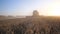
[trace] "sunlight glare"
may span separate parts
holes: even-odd
[[[60,16],[60,6],[57,2],[57,4],[53,4],[50,10],[49,12],[48,10],[48,15],[51,16]]]

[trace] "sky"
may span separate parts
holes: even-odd
[[[40,15],[47,15],[48,16],[48,15],[55,15],[56,13],[57,15],[59,14],[60,15],[60,12],[59,12],[60,10],[59,10],[60,9],[60,0],[0,0],[0,15],[13,15],[13,16],[20,15],[20,16],[23,15],[26,16],[26,15],[32,15],[33,10],[37,10],[39,12]],[[58,12],[57,11],[58,11]],[[55,12],[55,13],[54,12]],[[57,12],[57,13],[56,12]],[[58,14],[57,14],[58,13]]]

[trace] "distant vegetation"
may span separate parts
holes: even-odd
[[[0,15],[0,20],[5,20],[12,19],[21,18],[25,18],[25,16],[9,16],[11,15],[8,16]]]
[[[41,17],[43,16],[40,17],[36,18],[38,17],[34,18],[33,17],[29,18],[20,18],[12,19],[4,20],[0,20],[0,34],[60,34],[60,17],[49,17],[51,16],[47,17]]]

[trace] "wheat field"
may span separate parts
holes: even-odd
[[[0,34],[60,34],[60,17],[30,17],[32,18],[28,17],[30,18],[22,18],[10,19],[4,20],[0,20]]]

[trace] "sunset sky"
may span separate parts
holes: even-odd
[[[20,15],[24,15],[24,16],[28,15],[32,15],[33,10],[39,10],[37,11],[41,14],[39,15],[52,16],[60,16],[60,0],[0,0],[0,15],[14,15],[12,16]]]

